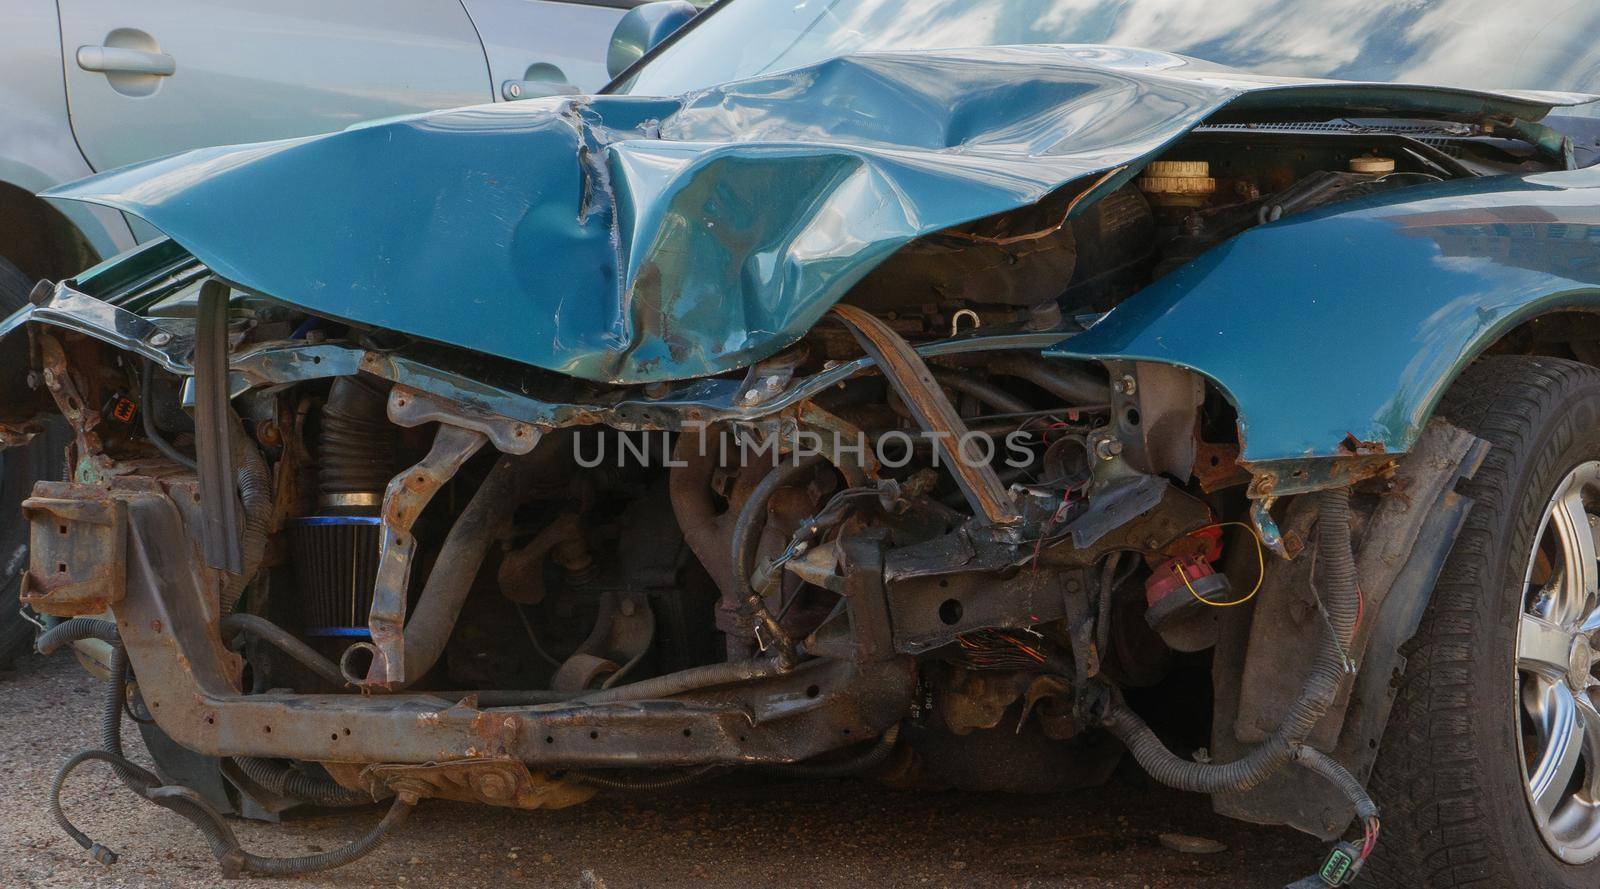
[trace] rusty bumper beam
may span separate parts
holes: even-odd
[[[236,669],[217,636],[214,582],[195,558],[196,546],[173,499],[156,485],[116,494],[126,504],[129,538],[125,594],[112,607],[146,704],[157,723],[181,745],[206,755],[278,757],[330,762],[420,763],[497,756],[549,767],[676,766],[724,762],[773,763],[802,760],[880,734],[908,712],[914,687],[913,664],[904,656],[867,665],[824,660],[809,662],[790,674],[696,693],[693,698],[583,705],[555,704],[485,709],[428,694],[364,695],[241,694]]]

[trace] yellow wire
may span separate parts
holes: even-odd
[[[1265,569],[1263,545],[1259,535],[1253,526],[1248,523],[1235,521],[1210,524],[1190,532],[1188,537],[1213,528],[1235,526],[1245,528],[1250,534],[1255,543],[1258,560],[1258,577],[1252,590],[1243,598],[1229,602],[1213,602],[1203,597],[1195,590],[1183,569],[1181,561],[1174,564],[1173,570],[1178,575],[1193,598],[1204,605],[1212,607],[1232,607],[1244,604],[1252,600],[1263,584]]]

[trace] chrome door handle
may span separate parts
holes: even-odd
[[[503,100],[510,101],[532,98],[540,98],[561,95],[576,95],[580,93],[580,88],[573,84],[563,82],[540,80],[507,80],[502,83],[501,92]]]
[[[76,57],[79,67],[87,71],[109,73],[140,74],[158,76],[172,76],[175,72],[175,59],[169,54],[118,47],[85,45],[78,48]]]

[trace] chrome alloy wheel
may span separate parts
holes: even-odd
[[[1527,802],[1544,841],[1562,861],[1579,866],[1600,857],[1600,671],[1600,565],[1596,565],[1600,538],[1600,462],[1592,461],[1579,466],[1564,478],[1545,508],[1525,576],[1525,592],[1517,630],[1516,678],[1518,695],[1519,745],[1522,754]]]

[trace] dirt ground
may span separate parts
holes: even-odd
[[[730,779],[660,793],[600,796],[586,805],[554,812],[526,812],[425,801],[390,842],[354,865],[327,874],[277,882],[292,887],[447,886],[455,889],[517,885],[622,889],[645,886],[762,889],[796,886],[843,887],[1037,886],[1111,889],[1277,889],[1313,870],[1321,845],[1292,831],[1254,828],[1215,817],[1202,797],[1155,790],[1121,777],[1095,791],[1033,796],[895,792],[864,781],[760,783]],[[27,658],[0,679],[0,887],[215,887],[222,882],[197,833],[183,821],[132,796],[99,764],[75,772],[64,798],[68,813],[88,834],[122,855],[110,868],[94,862],[57,828],[45,807],[50,783],[60,762],[94,738],[100,686],[64,655]],[[278,824],[236,823],[242,842],[257,853],[288,855],[332,849],[367,829],[377,811],[335,815],[308,812]],[[1220,840],[1228,848],[1217,855],[1171,852],[1157,840],[1166,831]],[[228,886],[270,885],[267,880],[240,880]],[[131,722],[124,733],[140,748]]]

